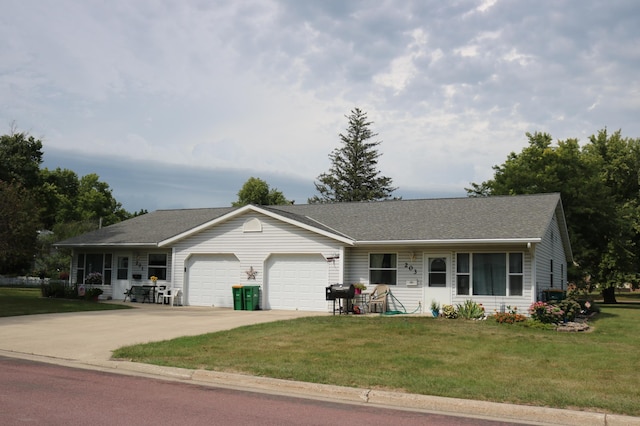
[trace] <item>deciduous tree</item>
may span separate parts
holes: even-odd
[[[38,206],[32,192],[23,187],[19,182],[10,183],[0,180],[0,273],[6,273],[27,272],[31,265],[35,251],[39,226],[38,215]]]
[[[243,206],[248,204],[261,205],[281,205],[292,204],[293,202],[286,199],[282,192],[274,188],[270,188],[266,181],[251,176],[244,184],[238,193],[238,200],[232,203],[232,206],[237,207]]]
[[[18,134],[13,127],[10,134],[0,136],[0,180],[9,183],[18,182],[23,188],[30,189],[38,187],[40,182],[39,177],[39,168],[42,161],[42,142],[23,132]]]

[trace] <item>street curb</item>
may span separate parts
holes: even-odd
[[[177,379],[189,380],[199,383],[245,390],[262,391],[292,396],[371,405],[434,412],[457,416],[490,418],[523,423],[527,422],[543,425],[589,426],[640,426],[640,417],[636,417],[572,410],[520,405],[395,392],[302,382],[206,370],[191,370],[172,367],[166,367],[123,361],[110,361],[112,368]]]
[[[388,408],[405,409],[455,416],[474,417],[519,423],[531,423],[540,425],[593,426],[640,426],[640,417],[521,405],[423,395],[302,382],[206,370],[196,370],[139,363],[122,360],[92,360],[78,361],[0,350],[0,355],[77,368],[93,369],[135,375],[142,375],[159,379],[186,382],[209,386],[216,386],[240,390],[259,392],[330,401],[341,403],[356,403]]]

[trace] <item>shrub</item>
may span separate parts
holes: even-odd
[[[455,319],[458,317],[458,313],[456,311],[455,307],[452,305],[443,305],[442,310],[443,316],[446,318],[451,319]]]
[[[529,309],[529,312],[533,320],[548,324],[557,323],[561,322],[565,316],[564,311],[557,306],[552,305],[545,302],[538,301],[532,304]]]
[[[40,286],[41,292],[41,296],[46,298],[51,296],[52,290],[50,285],[42,283]]]
[[[457,304],[457,312],[460,317],[466,319],[474,319],[483,318],[485,315],[485,310],[483,306],[471,300],[466,300],[463,305]]]
[[[46,284],[41,284],[41,293],[42,297],[49,298],[49,297],[54,298],[65,298],[65,288],[64,284],[60,283],[53,282]]]
[[[576,301],[572,299],[566,299],[555,304],[563,311],[564,311],[564,315],[563,319],[565,319],[569,321],[573,321],[578,313],[580,313],[581,309],[581,305]]]
[[[507,306],[508,312],[501,313],[497,311],[494,315],[494,319],[499,323],[513,324],[517,322],[523,322],[527,319],[524,315],[517,313],[517,306],[512,308],[511,306]]]
[[[65,293],[64,297],[68,299],[75,299],[79,298],[77,285],[72,285],[74,286],[69,286],[65,287]]]

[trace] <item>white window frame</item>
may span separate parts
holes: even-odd
[[[487,253],[494,254],[502,254],[505,256],[506,268],[506,284],[505,295],[500,297],[520,297],[524,296],[525,278],[524,274],[525,266],[525,259],[524,252],[517,251],[499,252],[488,252],[480,251],[470,252],[463,251],[455,253],[456,263],[456,276],[455,280],[456,286],[456,294],[463,296],[471,296],[482,297],[489,296],[493,297],[493,295],[482,295],[478,294],[474,295],[473,290],[473,269],[474,255]],[[512,272],[510,269],[510,255],[520,255],[522,262],[522,272]],[[522,277],[522,283],[521,294],[511,294],[511,277],[515,277],[517,276]],[[469,264],[468,264],[468,272],[459,272],[458,263],[458,256],[462,254],[468,255]],[[469,286],[467,294],[458,293],[458,277],[464,277],[468,277]]]
[[[368,255],[368,263],[369,278],[370,284],[378,284],[397,285],[398,277],[398,261],[399,257],[397,252],[370,252]],[[371,260],[373,255],[390,255],[395,256],[395,266],[386,268],[382,267],[378,268],[373,268],[371,264]],[[373,280],[371,278],[372,271],[389,271],[394,272],[395,276],[395,282],[376,282]]]

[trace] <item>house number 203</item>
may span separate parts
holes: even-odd
[[[405,263],[404,267],[410,271],[414,272],[413,273],[413,274],[417,274],[417,269],[412,265],[408,263]]]

